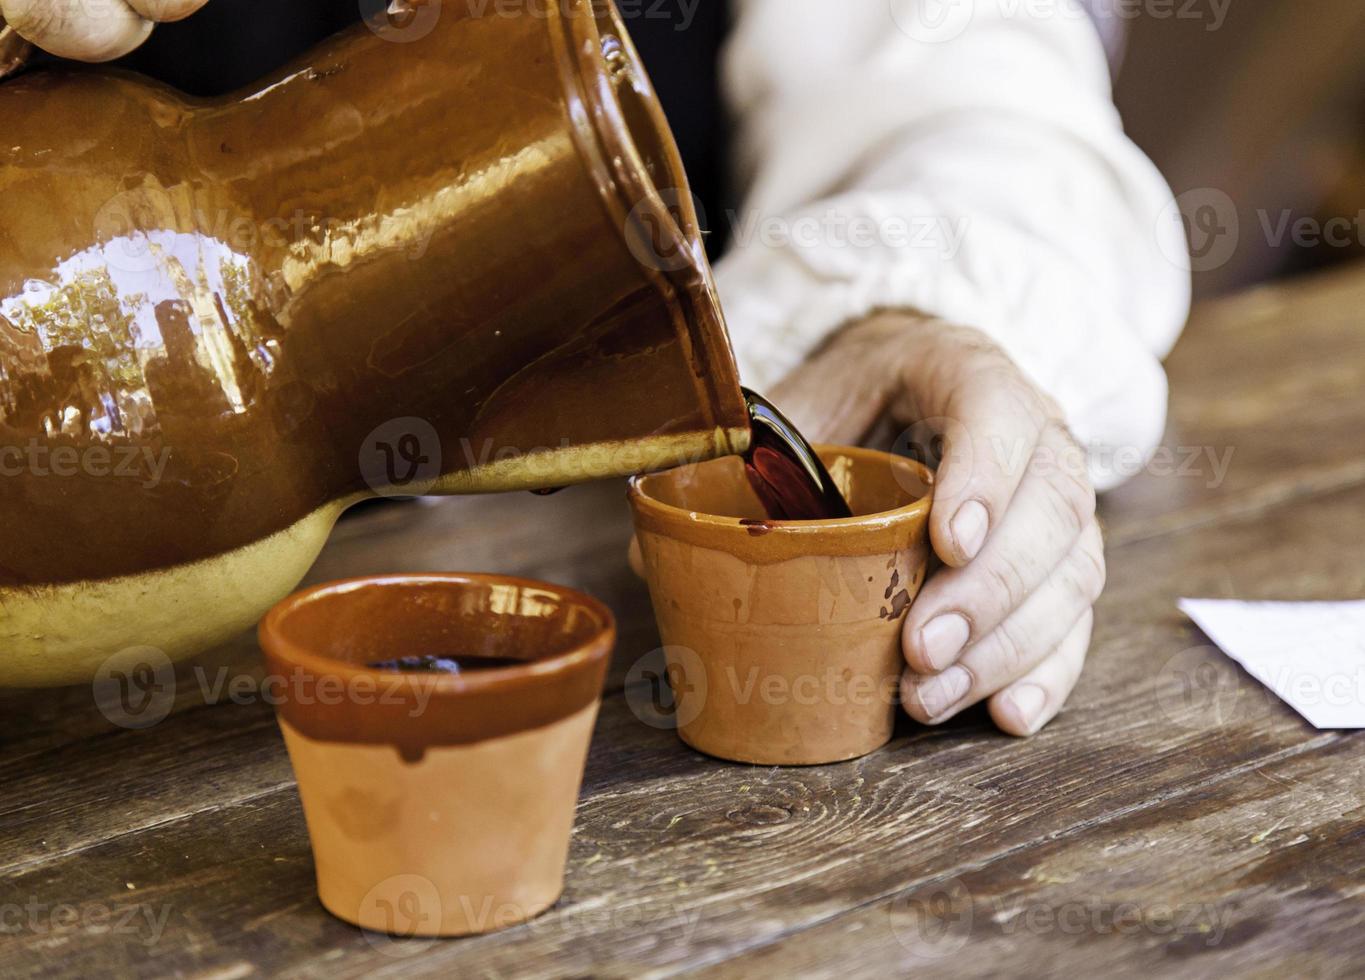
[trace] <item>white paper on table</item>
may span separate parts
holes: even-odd
[[[1257,602],[1233,600],[1181,599],[1178,606],[1230,657],[1320,730],[1365,728],[1365,601],[1329,602]]]

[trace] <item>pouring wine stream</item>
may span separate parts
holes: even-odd
[[[749,481],[770,519],[781,521],[812,521],[848,518],[854,516],[827,469],[811,445],[791,422],[764,397],[746,388],[744,392],[752,434],[750,448],[743,456]]]

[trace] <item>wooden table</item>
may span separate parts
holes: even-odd
[[[305,822],[271,709],[250,692],[261,671],[250,637],[177,674],[173,711],[148,731],[111,726],[85,689],[0,695],[0,975],[121,973],[240,977],[258,970],[297,976],[662,974],[694,970],[719,976],[816,971],[851,976],[926,971],[948,974],[1344,975],[1365,970],[1365,743],[1350,733],[1317,732],[1218,654],[1174,608],[1178,595],[1330,600],[1365,595],[1365,267],[1256,291],[1204,307],[1172,360],[1171,472],[1145,474],[1104,502],[1112,565],[1088,670],[1063,716],[1026,742],[998,735],[979,710],[937,731],[906,725],[891,746],[861,761],[812,769],[753,768],[710,761],[635,716],[647,688],[623,687],[630,667],[658,646],[646,592],[623,565],[629,524],[620,484],[576,489],[545,500],[527,495],[378,508],[342,523],[311,579],[396,570],[473,569],[520,573],[572,584],[603,597],[621,617],[621,639],[590,757],[562,902],[538,922],[476,940],[393,942],[365,935],[328,916],[316,902]],[[1233,460],[1220,481],[1205,453]],[[245,677],[243,695],[217,681]]]

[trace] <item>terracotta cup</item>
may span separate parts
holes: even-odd
[[[926,468],[910,460],[866,449],[819,447],[819,453],[857,517],[823,522],[766,521],[739,458],[727,458],[634,479],[630,491],[638,539],[666,656],[681,739],[700,751],[729,760],[768,765],[823,764],[862,756],[887,743],[892,733],[902,664],[900,633],[906,610],[924,581],[929,555],[927,527],[932,479]]]
[[[574,810],[616,627],[608,608],[584,594],[534,581],[486,575],[412,575],[344,581],[306,590],[277,605],[260,624],[260,637],[269,669],[268,685],[297,779],[315,859],[320,900],[335,916],[368,929],[407,936],[448,936],[487,932],[527,920],[551,906],[561,893]],[[508,664],[460,674],[375,670],[365,665],[426,655],[495,658]]]

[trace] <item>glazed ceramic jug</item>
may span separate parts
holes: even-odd
[[[745,408],[676,148],[644,71],[611,2],[565,0],[523,7],[433,4],[406,24],[363,23],[248,91],[220,100],[194,100],[132,75],[92,69],[30,70],[0,84],[0,687],[84,682],[121,649],[151,646],[175,660],[244,630],[303,577],[343,508],[376,493],[468,493],[556,487],[743,451],[748,438]]]

